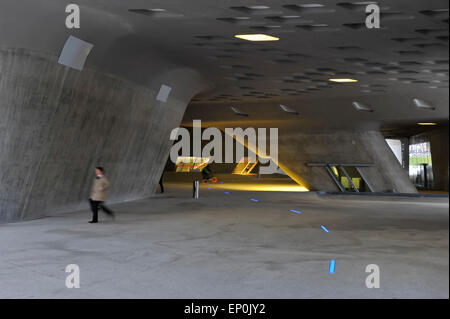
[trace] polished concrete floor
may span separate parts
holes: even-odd
[[[311,193],[280,191],[279,184],[292,185],[289,181],[256,180],[248,176],[246,184],[229,176],[212,185],[202,183],[199,200],[191,198],[191,183],[166,183],[166,193],[147,200],[111,205],[117,212],[117,219],[112,221],[102,214],[101,224],[87,224],[90,214],[88,210],[30,221],[0,225],[0,298],[449,298],[449,249],[448,198],[419,198],[322,195]],[[66,278],[65,267],[69,264],[77,264],[80,268],[80,289],[68,289],[65,285]],[[365,284],[367,274],[365,269],[371,263],[380,267],[380,288],[368,289]],[[335,272],[330,274],[330,260],[335,260]],[[270,184],[277,185],[270,192]]]

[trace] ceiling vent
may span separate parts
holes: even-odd
[[[252,6],[236,6],[230,7],[230,9],[252,15],[271,14],[278,14],[282,12],[280,12],[272,9],[268,6],[262,5],[256,5]]]
[[[378,2],[374,1],[363,1],[361,2],[345,2],[337,3],[336,5],[349,10],[357,11],[361,11],[365,12],[367,6],[373,4],[378,4]],[[387,9],[385,8],[380,8],[383,9]]]
[[[449,14],[449,10],[448,8],[446,9],[442,9],[428,10],[420,11],[420,13],[433,18],[448,18]]]
[[[315,3],[311,3],[309,4],[300,4],[284,5],[283,7],[291,10],[299,12],[303,14],[308,14],[327,13],[331,13],[336,11],[335,9],[329,8],[321,4]]]
[[[229,18],[217,18],[217,20],[224,22],[232,23],[238,25],[250,25],[255,22],[252,22],[251,17],[233,17]]]
[[[156,9],[130,9],[127,11],[134,13],[152,17],[159,18],[179,17],[180,17],[184,16],[181,14],[177,14],[169,12],[168,12],[164,9],[154,8]]]
[[[338,28],[331,27],[327,24],[306,24],[304,25],[297,25],[296,27],[309,31],[317,32],[326,31],[337,31],[341,30]]]

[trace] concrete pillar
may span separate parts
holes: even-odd
[[[324,132],[296,132],[292,130],[280,132],[279,145],[279,166],[291,177],[311,190],[340,191],[324,167],[309,167],[306,163],[329,163],[352,164],[375,164],[375,167],[366,167],[360,169],[376,192],[416,193],[417,191],[409,179],[408,175],[392,152],[381,133],[377,131],[341,131],[337,130]]]
[[[437,129],[431,131],[427,134],[429,138],[431,151],[433,169],[434,185],[434,189],[444,191],[449,191],[449,134],[448,127],[445,127]]]
[[[169,70],[164,74],[155,74],[153,78],[170,79],[174,87],[168,101],[163,103],[156,100],[157,90],[127,80],[89,67],[81,72],[57,64],[57,56],[23,49],[1,49],[0,57],[0,222],[36,218],[50,214],[86,209],[95,165],[105,166],[106,173],[112,184],[109,195],[109,202],[118,202],[145,198],[154,194],[172,144],[168,137],[172,129],[179,126],[189,100],[200,90],[201,86],[193,71],[183,69]],[[177,96],[177,86],[184,92]]]

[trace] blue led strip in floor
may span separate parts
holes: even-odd
[[[302,212],[292,209],[290,211],[298,214],[302,214]]]
[[[255,199],[251,198],[253,199],[249,199],[255,202],[259,202],[259,200]]]
[[[335,271],[335,265],[336,261],[335,260],[331,260],[330,262],[329,273],[334,273]]]
[[[328,233],[329,231],[326,227],[322,225],[321,227],[324,231]]]

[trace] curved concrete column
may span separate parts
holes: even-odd
[[[352,131],[336,130],[325,132],[312,132],[304,133],[291,130],[280,133],[279,146],[279,165],[290,177],[311,190],[340,191],[324,167],[309,167],[306,163],[329,163],[352,164],[375,164],[375,166],[361,168],[362,172],[376,192],[416,193],[417,191],[410,181],[406,172],[397,160],[380,132],[376,131]]]
[[[152,85],[147,87],[93,68],[87,67],[81,72],[59,65],[55,55],[23,49],[1,49],[0,57],[0,222],[34,218],[46,215],[86,208],[95,165],[103,165],[112,184],[109,198],[111,203],[146,198],[154,193],[168,156],[172,143],[169,139],[170,130],[179,126],[187,105],[192,97],[204,88],[201,78],[191,69],[168,69],[163,73],[151,74]],[[155,100],[161,83],[173,87],[168,100],[165,104]]]

